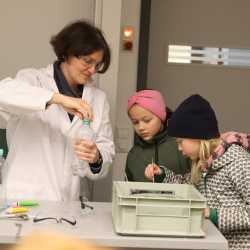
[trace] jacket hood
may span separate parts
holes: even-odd
[[[211,166],[211,170],[214,171],[216,171],[230,164],[238,158],[239,151],[245,151],[245,149],[241,146],[236,144],[232,144],[232,146],[231,144],[225,153],[224,151],[224,154],[220,156],[216,159],[213,162]]]
[[[215,150],[208,160],[208,166],[211,166],[211,170],[216,170],[228,164],[234,160],[233,155],[234,155],[232,150],[234,149],[236,145],[241,147],[250,152],[250,135],[248,134],[236,132],[228,132],[221,135],[222,142]]]

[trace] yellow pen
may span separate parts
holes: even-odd
[[[29,209],[25,207],[10,207],[12,208],[8,208],[6,211],[6,213],[11,214],[20,213],[24,213],[29,211]]]

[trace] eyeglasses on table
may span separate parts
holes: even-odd
[[[76,221],[75,219],[69,219],[62,217],[56,218],[58,217],[42,217],[40,218],[34,217],[33,220],[34,223],[41,222],[47,220],[52,220],[56,222],[57,223],[61,223],[65,222],[73,226],[75,226],[77,222]]]

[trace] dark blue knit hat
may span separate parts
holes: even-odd
[[[198,139],[209,139],[221,137],[218,128],[218,124],[215,113],[208,101],[201,96],[197,94],[191,96],[186,99],[178,106],[176,110],[172,115],[168,123],[168,132],[169,136],[181,138]]]

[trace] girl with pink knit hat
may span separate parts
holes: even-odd
[[[135,137],[135,141],[134,145],[128,153],[125,172],[126,172],[126,176],[129,181],[149,181],[145,176],[145,169],[153,164],[157,166],[166,166],[171,170],[179,174],[184,174],[190,171],[190,161],[179,152],[175,139],[169,136],[168,135],[167,122],[171,114],[171,111],[167,109],[164,99],[160,92],[153,90],[141,90],[132,95],[128,100],[128,105],[127,107],[128,115],[133,125],[136,134]],[[161,182],[165,179],[165,172],[160,167],[159,170],[155,175],[154,181]]]

